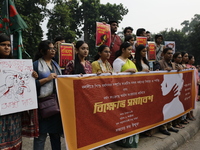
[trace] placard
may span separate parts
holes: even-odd
[[[38,108],[35,80],[32,76],[33,68],[32,60],[28,59],[0,59],[0,77],[1,75],[0,84],[0,115],[4,115],[23,111]]]

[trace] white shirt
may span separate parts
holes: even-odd
[[[114,60],[113,64],[113,68],[114,72],[121,72],[122,67],[126,62],[125,63],[122,59],[118,58]]]

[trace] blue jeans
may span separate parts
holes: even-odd
[[[33,150],[44,150],[45,143],[47,135],[47,133],[40,133],[39,137],[38,138],[34,138]],[[56,133],[49,133],[51,146],[52,150],[61,150],[61,147],[60,134]]]

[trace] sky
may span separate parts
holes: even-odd
[[[122,21],[119,25],[118,31],[122,31],[122,27],[123,28],[130,26],[134,29],[133,33],[136,33],[137,28],[144,28],[152,33],[158,33],[166,29],[170,29],[172,28],[176,29],[180,29],[182,28],[181,23],[186,20],[192,21],[191,20],[191,18],[193,18],[195,14],[200,14],[200,0],[100,0],[100,3],[104,4],[109,3],[114,4],[114,3],[118,4],[122,3],[124,7],[126,7],[129,11],[127,15],[125,15]],[[42,27],[45,33],[46,31],[46,21],[45,21],[42,26]],[[52,6],[51,4],[50,7]]]
[[[101,0],[101,4],[106,4],[108,2],[112,4],[114,3],[118,4],[122,3],[124,7],[128,8],[129,11],[127,15],[125,15],[122,21],[119,25],[118,31],[122,30],[123,27],[129,26],[133,27],[135,33],[138,28],[144,28],[152,33],[158,33],[166,29],[170,29],[172,27],[175,29],[180,29],[182,28],[181,23],[185,20],[189,20],[190,22],[192,17],[193,18],[195,14],[200,14],[200,0]]]

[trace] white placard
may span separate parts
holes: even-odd
[[[166,41],[164,42],[166,47],[168,47],[172,48],[174,54],[175,52],[175,41]]]
[[[38,108],[35,80],[32,76],[33,68],[33,64],[31,59],[0,59],[0,111],[0,115],[4,115],[23,111]]]

